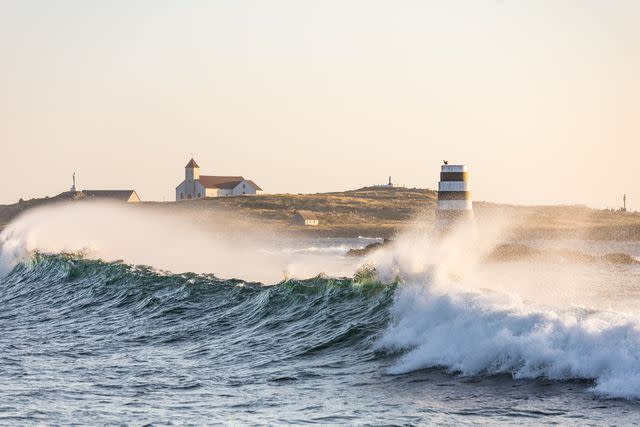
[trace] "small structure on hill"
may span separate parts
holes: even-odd
[[[76,181],[75,172],[73,172],[72,179],[73,183],[71,188],[70,191],[72,192],[76,192]]]
[[[386,184],[377,184],[372,187],[379,188],[391,188],[389,189],[396,188],[405,188],[405,186],[403,185],[394,184],[392,181],[392,177],[390,175],[388,178],[388,183]]]
[[[317,216],[311,211],[302,210],[296,212],[293,217],[293,222],[298,225],[311,226],[315,226],[319,225],[319,220]]]
[[[91,200],[95,199],[100,200],[109,200],[130,203],[138,203],[142,201],[135,190],[83,190],[81,191],[68,191],[59,194],[52,199],[57,200]]]
[[[84,190],[78,191],[76,187],[76,173],[73,171],[72,178],[72,185],[69,191],[61,193],[54,197],[56,200],[74,200],[97,199],[104,199],[132,203],[138,203],[142,201],[135,190]]]
[[[256,184],[252,180],[248,180],[241,176],[210,176],[200,175],[199,166],[192,158],[185,167],[185,180],[176,187],[176,201],[192,199],[200,199],[210,197],[216,197],[252,194],[262,194],[262,189]]]
[[[137,203],[142,202],[135,190],[82,190],[81,193],[84,194],[84,198],[89,199],[106,199],[125,202],[130,203]]]
[[[83,190],[81,191],[67,191],[59,194],[51,199],[54,200],[60,201],[91,200],[96,199],[99,200],[109,200],[130,203],[138,203],[142,201],[135,190]]]

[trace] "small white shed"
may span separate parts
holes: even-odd
[[[296,212],[293,217],[293,221],[295,224],[309,226],[315,226],[319,225],[319,220],[317,216],[313,212],[309,211],[302,210]]]

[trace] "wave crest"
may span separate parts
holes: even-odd
[[[444,294],[435,291],[428,286],[413,285],[400,288],[392,311],[392,322],[378,343],[380,349],[405,352],[390,369],[391,373],[399,374],[429,367],[444,367],[450,372],[465,375],[482,375],[509,374],[516,378],[545,378],[557,380],[587,379],[596,381],[593,389],[596,393],[613,397],[640,398],[640,323],[637,318],[618,313],[590,310],[578,307],[561,311],[555,308],[533,307],[516,298],[502,294],[469,292]]]

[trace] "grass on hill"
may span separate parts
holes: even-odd
[[[267,223],[276,228],[318,236],[363,236],[391,237],[410,226],[417,216],[427,222],[434,221],[437,196],[435,191],[424,189],[368,187],[351,191],[310,194],[272,194],[225,197],[174,202],[146,202],[139,204],[140,208],[161,209],[169,212],[197,214],[205,223],[210,212],[210,218],[219,221],[219,216],[212,213],[226,212],[234,215]],[[480,220],[497,217],[505,218],[511,225],[508,237],[515,240],[542,238],[580,238],[604,240],[640,240],[640,213],[592,209],[584,206],[524,206],[504,205],[482,202],[474,202],[475,217]],[[68,200],[61,195],[53,198],[34,199],[11,205],[0,206],[0,224],[6,224],[25,210],[51,203]],[[320,225],[316,227],[292,225],[291,220],[297,210],[312,210],[320,220]]]

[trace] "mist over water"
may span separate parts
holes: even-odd
[[[540,262],[523,262],[500,264],[486,262],[486,257],[500,240],[505,224],[499,221],[477,227],[467,224],[438,241],[406,233],[389,250],[379,252],[369,260],[380,269],[382,278],[388,270],[405,278],[393,304],[391,323],[377,344],[380,349],[399,350],[404,352],[388,372],[399,374],[436,366],[444,367],[448,372],[465,375],[485,375],[508,374],[516,378],[595,379],[593,391],[603,396],[633,398],[640,397],[640,274],[637,266],[613,266],[600,263],[593,264]],[[587,245],[573,242],[573,247],[585,249]]]
[[[507,222],[499,217],[459,228],[439,238],[420,222],[383,249],[361,259],[343,256],[350,247],[361,247],[375,239],[295,239],[250,221],[213,215],[207,221],[124,206],[87,203],[34,210],[18,218],[0,234],[1,346],[7,349],[4,378],[11,386],[0,394],[11,409],[9,421],[68,420],[59,406],[71,407],[87,423],[119,420],[82,407],[83,399],[102,399],[108,413],[133,405],[129,419],[144,422],[173,419],[168,413],[206,422],[211,415],[237,421],[355,423],[382,419],[398,423],[458,421],[495,423],[529,417],[568,423],[612,420],[611,407],[621,423],[638,421],[640,389],[640,268],[635,265],[553,262],[487,262],[487,257],[502,240]],[[620,250],[607,242],[530,242],[537,247],[567,247],[590,254]],[[39,389],[38,384],[66,383],[58,390],[27,397],[28,390]],[[640,255],[638,244],[626,243],[624,249],[634,256]],[[44,409],[22,418],[20,408]]]
[[[183,215],[106,202],[68,203],[29,211],[10,224],[0,235],[3,248],[0,260],[0,273],[6,273],[18,262],[34,251],[49,253],[81,253],[88,258],[110,261],[120,260],[132,264],[140,264],[174,272],[214,273],[219,277],[240,279],[272,284],[287,278],[306,278],[322,273],[339,276],[354,274],[351,266],[339,258],[326,256],[320,251],[283,251],[282,247],[290,247],[293,239],[262,224],[255,224],[229,214],[209,212],[206,218],[190,215]]]

